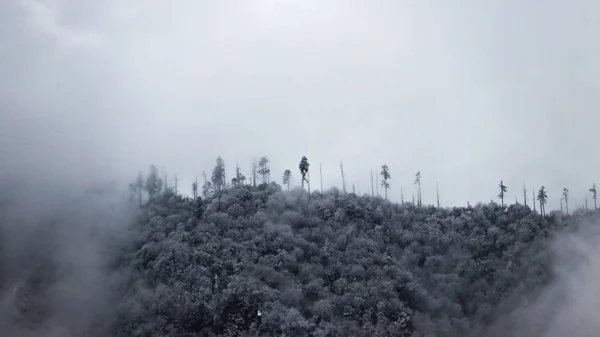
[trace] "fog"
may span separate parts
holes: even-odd
[[[560,190],[570,188],[572,204],[583,204],[597,173],[598,158],[590,152],[599,121],[600,57],[597,44],[592,42],[600,26],[593,14],[600,10],[597,2],[530,1],[481,2],[407,1],[392,2],[265,0],[218,2],[180,1],[170,4],[160,1],[67,1],[11,0],[0,3],[0,210],[1,232],[0,329],[14,336],[69,336],[79,336],[98,322],[111,323],[114,288],[123,275],[106,274],[107,245],[126,242],[130,215],[118,190],[94,197],[83,192],[90,187],[124,186],[152,163],[171,176],[178,175],[184,194],[195,177],[212,170],[216,156],[223,156],[230,177],[237,162],[247,176],[253,159],[268,155],[275,180],[286,167],[297,175],[298,160],[305,154],[311,163],[313,186],[320,185],[316,169],[322,162],[324,187],[340,186],[339,163],[343,161],[348,186],[355,185],[358,192],[370,193],[370,170],[378,173],[382,164],[388,164],[392,175],[390,199],[399,202],[401,188],[407,200],[414,191],[414,173],[422,171],[424,202],[433,204],[438,180],[443,206],[495,199],[500,178],[509,186],[507,200],[521,199],[523,183],[535,188],[545,185],[549,192],[549,208],[558,208]],[[593,289],[599,280],[597,232],[592,225],[555,243],[559,279],[529,306],[499,321],[500,330],[509,324],[518,336],[591,336],[596,327],[594,312],[600,300]],[[19,330],[10,325],[20,284],[40,270],[43,265],[53,272],[53,282],[37,297],[52,314],[39,332]]]
[[[45,165],[80,166],[88,163],[132,177],[152,163],[180,178],[185,194],[194,178],[211,169],[217,156],[224,157],[230,177],[237,162],[248,175],[253,158],[269,155],[274,180],[288,167],[296,174],[299,158],[306,154],[315,169],[322,162],[324,187],[340,186],[339,161],[344,161],[347,180],[361,193],[370,192],[370,171],[379,172],[382,164],[389,165],[392,176],[390,198],[399,201],[401,188],[408,199],[414,191],[414,174],[421,170],[424,202],[433,204],[438,180],[443,204],[451,205],[495,199],[500,178],[508,185],[507,200],[521,199],[523,183],[530,189],[545,185],[549,193],[548,209],[559,209],[559,192],[569,187],[573,204],[583,204],[591,184],[595,182],[595,158],[586,151],[598,120],[598,47],[593,42],[599,22],[590,15],[598,10],[598,3],[587,1],[568,2],[548,1],[541,9],[536,1],[477,2],[464,0],[450,5],[442,1],[405,1],[391,2],[267,0],[236,1],[224,3],[181,1],[174,5],[156,1],[111,1],[93,2],[14,0],[1,3],[2,61],[0,65],[2,105],[2,138],[21,144],[8,146],[14,156],[24,157],[23,148],[34,142],[71,154],[69,161],[45,160]],[[35,130],[36,137],[23,140],[22,129]]]
[[[600,252],[600,228],[597,223],[580,223],[578,229],[555,239],[550,246],[556,259],[553,267],[556,278],[551,284],[543,289],[524,305],[499,318],[497,323],[482,335],[490,337],[509,336],[519,337],[523,336],[546,337],[574,336],[581,337],[596,336],[600,328],[597,309],[600,304],[600,298],[596,290],[600,277],[600,265],[597,257]],[[517,299],[512,298],[508,301],[516,301],[524,299],[521,297]]]

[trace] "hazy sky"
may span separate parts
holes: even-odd
[[[496,196],[500,178],[508,185],[508,200],[512,202],[524,184],[538,188],[544,183],[549,191],[549,207],[558,207],[561,188],[570,187],[572,200],[582,203],[592,182],[600,183],[599,157],[596,149],[600,122],[600,48],[596,42],[600,28],[598,1],[519,0],[499,1],[344,0],[145,1],[5,0],[0,5],[0,173],[47,172],[74,180],[115,175],[133,179],[139,169],[146,171],[150,162],[179,175],[185,192],[195,176],[212,169],[217,155],[224,157],[230,178],[237,160],[247,177],[253,158],[268,154],[275,179],[288,167],[297,176],[299,159],[305,154],[312,165],[313,188],[319,188],[318,165],[323,162],[324,186],[341,185],[339,162],[344,161],[348,188],[354,183],[359,192],[370,192],[370,172],[387,163],[392,173],[390,199],[399,200],[401,186],[407,199],[412,198],[414,174],[421,170],[424,202],[433,204],[437,179],[443,205],[490,200]]]

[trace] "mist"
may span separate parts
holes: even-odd
[[[370,173],[387,163],[393,176],[389,199],[394,203],[415,193],[414,174],[422,171],[425,204],[434,204],[438,181],[443,207],[496,199],[496,185],[501,178],[510,186],[506,200],[521,199],[523,184],[531,191],[545,185],[550,192],[549,209],[559,209],[561,189],[571,188],[573,205],[583,206],[596,174],[597,158],[585,150],[598,124],[599,51],[594,41],[599,21],[589,15],[598,11],[598,4],[582,1],[572,5],[550,0],[542,9],[533,1],[506,1],[501,4],[487,4],[408,1],[368,4],[355,1],[239,1],[229,5],[182,1],[168,6],[159,1],[111,1],[95,2],[12,0],[0,4],[0,330],[18,337],[103,335],[114,324],[127,269],[113,268],[120,255],[138,235],[129,227],[139,214],[126,203],[127,184],[153,163],[171,178],[178,176],[182,196],[191,196],[190,184],[205,171],[209,176],[218,155],[224,158],[228,178],[237,164],[248,177],[253,160],[268,155],[276,182],[286,168],[294,171],[293,187],[299,186],[297,163],[306,154],[314,167],[323,164],[323,182],[313,170],[313,187],[323,183],[325,190],[341,185],[339,163],[343,161],[348,188],[355,185],[359,194],[370,193]],[[503,304],[510,312],[499,315],[484,336],[590,336],[599,329],[594,309],[600,302],[595,289],[600,280],[599,222],[581,223],[567,234],[554,236],[548,249],[553,258],[554,281],[530,294],[515,294]]]
[[[552,337],[571,336],[583,337],[596,336],[600,328],[597,309],[600,304],[600,296],[596,290],[600,279],[600,264],[597,257],[600,252],[600,224],[596,217],[596,221],[581,220],[575,228],[571,228],[553,238],[548,248],[553,256],[552,263],[552,269],[555,276],[550,284],[538,289],[533,293],[520,294],[506,301],[505,305],[516,307],[507,314],[497,318],[497,322],[488,330],[478,335],[489,337],[512,336]]]

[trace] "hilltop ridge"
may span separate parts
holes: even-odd
[[[571,217],[557,211],[543,217],[524,205],[501,206],[495,203],[449,208],[392,203],[381,198],[340,192],[336,187],[324,193],[314,192],[310,195],[300,188],[284,192],[279,185],[273,183],[257,186],[236,186],[217,192],[207,199],[182,197],[168,191],[156,195],[143,206],[138,224],[139,238],[128,259],[122,266],[134,270],[119,309],[118,336],[255,336],[343,336],[458,336],[485,330],[499,316],[535,297],[536,291],[553,280],[552,255],[547,243],[559,232],[576,228],[581,221],[598,218],[598,213],[578,210]],[[507,300],[527,295],[509,305]]]

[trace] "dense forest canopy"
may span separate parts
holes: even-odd
[[[515,336],[554,337],[557,331],[580,331],[591,324],[576,326],[562,318],[565,312],[576,314],[573,290],[569,287],[575,274],[586,280],[585,260],[593,249],[600,212],[584,208],[571,211],[537,212],[525,204],[506,204],[502,198],[507,186],[500,180],[499,201],[462,207],[443,207],[421,204],[419,192],[414,202],[391,202],[383,196],[363,195],[336,189],[310,191],[310,164],[305,156],[298,163],[298,172],[304,186],[290,188],[291,169],[283,172],[278,185],[269,169],[269,160],[264,156],[247,179],[237,167],[235,176],[226,180],[223,159],[219,158],[210,176],[205,174],[191,185],[192,197],[182,195],[174,177],[170,187],[153,164],[145,177],[141,172],[129,186],[129,197],[109,206],[130,224],[117,231],[100,230],[99,223],[71,233],[69,222],[105,218],[103,206],[67,220],[53,213],[44,219],[53,226],[30,228],[30,244],[41,245],[32,258],[38,261],[19,274],[14,272],[16,247],[4,239],[0,253],[3,298],[1,327],[18,335],[47,336],[39,331],[74,336],[468,336]],[[102,259],[84,260],[87,267],[73,265],[78,259],[65,263],[65,248],[54,248],[52,243],[63,242],[66,236],[83,244],[93,238],[95,253],[102,252]],[[97,282],[103,282],[96,292],[87,297],[64,290],[64,284],[89,290]],[[85,190],[87,198],[99,198],[112,192],[112,187]],[[389,188],[392,177],[389,166],[381,166],[381,188]],[[3,216],[0,237],[14,237],[9,217]],[[76,198],[63,211],[72,213],[87,201]],[[546,197],[542,188],[538,202]],[[10,199],[1,206],[9,210]],[[420,172],[414,181],[418,189]]]

